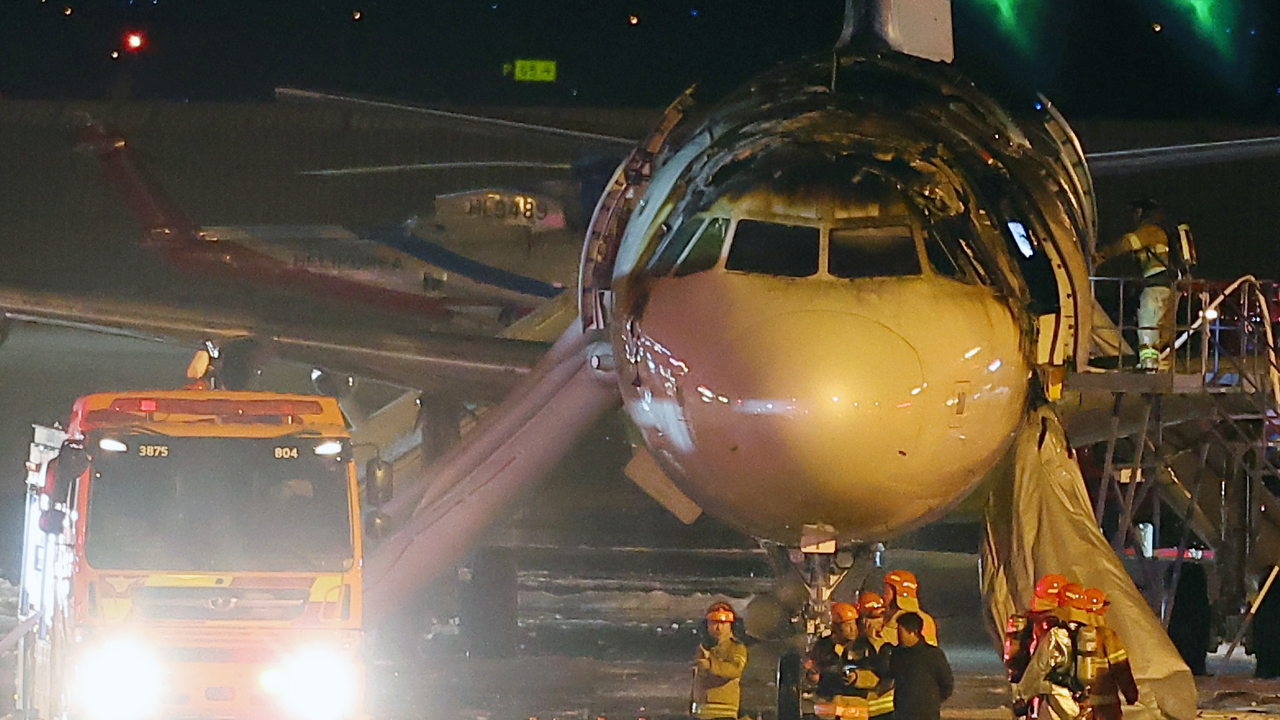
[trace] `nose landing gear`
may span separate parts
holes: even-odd
[[[777,662],[777,720],[801,720],[804,715],[812,713],[812,684],[805,671],[803,659],[816,640],[831,631],[830,600],[835,590],[856,567],[855,577],[865,575],[879,555],[875,550],[881,545],[838,545],[833,529],[828,526],[805,526],[800,549],[789,548],[770,543],[765,545],[779,577],[793,574],[800,579],[807,591],[802,607],[791,618],[792,627],[805,635],[804,653],[794,650],[783,654]]]

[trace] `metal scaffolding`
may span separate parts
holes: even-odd
[[[1109,395],[1111,414],[1106,439],[1082,450],[1098,522],[1167,629],[1187,562],[1202,563],[1215,580],[1211,602],[1218,636],[1236,636],[1254,576],[1280,561],[1280,474],[1275,453],[1280,392],[1270,299],[1276,289],[1249,276],[1228,284],[1185,279],[1176,283],[1159,329],[1162,351],[1158,370],[1140,371],[1132,348],[1138,347],[1137,306],[1143,283],[1134,280],[1094,278],[1093,290],[1113,322],[1095,333],[1095,357],[1087,371],[1073,374],[1066,389],[1098,399]]]

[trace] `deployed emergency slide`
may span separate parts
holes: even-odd
[[[395,611],[464,554],[502,508],[544,476],[604,413],[618,406],[619,398],[606,347],[594,343],[575,322],[508,398],[484,414],[480,424],[442,458],[426,470],[411,491],[403,493],[388,510],[397,529],[369,554],[364,576],[368,592],[365,610],[368,621],[377,622]]]
[[[1125,707],[1126,718],[1170,718],[1189,720],[1197,716],[1197,696],[1192,674],[1097,526],[1083,479],[1057,416],[1047,407],[1034,412],[1014,443],[1012,465],[992,487],[985,514],[985,535],[982,550],[982,589],[996,627],[1003,628],[1011,614],[1026,613],[1037,579],[1047,573],[1060,573],[1075,582],[1102,589],[1111,601],[1107,619],[1128,652],[1140,690],[1138,708]]]

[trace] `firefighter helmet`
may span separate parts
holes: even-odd
[[[859,614],[872,617],[880,617],[884,615],[886,610],[886,605],[884,599],[878,594],[870,591],[861,593],[858,600],[857,609]]]
[[[1077,583],[1069,583],[1062,588],[1059,597],[1059,605],[1082,610],[1086,609],[1086,597],[1085,588],[1081,585]]]
[[[1041,577],[1037,583],[1031,605],[1033,611],[1046,611],[1059,606],[1061,591],[1069,582],[1065,576],[1051,572]]]
[[[899,569],[886,574],[884,578],[885,585],[894,589],[896,597],[905,597],[918,598],[918,582],[916,576],[909,571]]]
[[[831,614],[833,622],[837,624],[847,622],[854,621],[859,617],[858,609],[853,604],[842,602],[836,602],[831,605]]]
[[[1091,587],[1084,591],[1084,609],[1092,613],[1096,613],[1100,614],[1105,613],[1108,603],[1108,599],[1106,593],[1098,588]]]
[[[909,571],[899,569],[886,574],[884,580],[886,588],[886,598],[891,588],[893,595],[893,602],[896,607],[904,610],[915,611],[919,610],[918,591],[918,582],[916,576]]]
[[[735,611],[729,603],[721,601],[712,604],[707,610],[706,615],[706,619],[711,622],[733,622],[735,618]]]
[[[1057,599],[1063,589],[1069,582],[1065,576],[1055,573],[1051,573],[1041,577],[1036,586],[1035,591],[1035,597],[1043,599]]]

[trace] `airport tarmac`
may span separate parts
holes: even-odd
[[[686,716],[690,680],[689,657],[697,640],[698,617],[712,600],[724,596],[740,606],[771,584],[762,557],[747,543],[721,528],[701,531],[699,547],[654,547],[654,541],[673,537],[642,495],[627,495],[628,485],[620,482],[604,495],[630,508],[620,516],[616,507],[592,506],[572,512],[554,501],[572,493],[552,481],[543,493],[493,532],[518,556],[519,614],[508,651],[495,658],[470,653],[450,611],[432,623],[425,607],[410,641],[375,648],[370,665],[370,709],[374,717],[410,720],[653,720]],[[26,444],[28,422],[56,420],[76,395],[98,389],[178,385],[190,349],[77,331],[19,325],[0,354],[0,403],[5,409],[5,444]],[[944,709],[944,718],[1009,718],[1007,690],[996,651],[983,629],[975,556],[958,553],[926,553],[890,550],[887,561],[913,568],[923,578],[925,606],[938,616],[944,645],[958,674],[957,693]],[[1224,677],[1200,681],[1202,716],[1215,719],[1280,717],[1280,682],[1252,680],[1252,659],[1238,653]],[[745,683],[744,716],[773,718],[775,646],[755,644]],[[303,368],[272,365],[266,381],[282,389],[305,389]],[[617,531],[618,518],[630,519],[628,532],[613,537],[613,546],[592,546],[604,526]],[[0,594],[0,632],[14,623],[12,589]],[[22,468],[15,463],[5,475],[16,480]],[[4,527],[6,539],[16,537],[16,527]],[[718,547],[706,547],[708,537],[722,541]],[[13,677],[5,667],[0,682]]]

